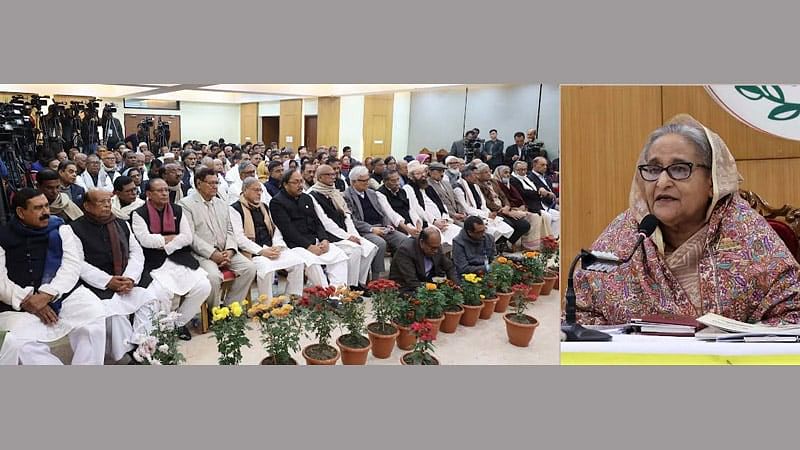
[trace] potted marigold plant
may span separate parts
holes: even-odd
[[[482,278],[473,273],[463,274],[463,281],[461,285],[463,300],[462,306],[465,313],[461,316],[460,323],[461,325],[469,327],[475,326],[483,306],[481,297],[483,289],[482,282]]]
[[[231,303],[230,306],[218,307],[212,308],[212,323],[211,327],[217,342],[218,351],[220,355],[218,360],[220,365],[237,365],[241,363],[242,357],[241,350],[242,346],[251,347],[251,344],[244,331],[251,329],[247,325],[247,317],[244,313],[243,308],[249,304],[245,299],[242,303],[236,302]]]
[[[300,350],[299,342],[302,331],[302,323],[297,311],[286,296],[282,296],[269,299],[263,294],[257,302],[250,307],[247,312],[252,319],[260,324],[261,339],[268,356],[262,360],[261,365],[296,365],[297,361],[292,358],[292,354]]]
[[[507,308],[513,293],[511,287],[517,277],[511,261],[505,257],[499,256],[490,266],[490,270],[488,276],[496,287],[498,300],[495,305],[494,312],[503,313]]]
[[[544,283],[544,262],[540,252],[531,251],[523,254],[523,258],[521,264],[524,268],[525,272],[523,275],[523,284],[526,284],[532,287],[534,291],[538,296]]]
[[[490,319],[498,302],[497,291],[494,281],[488,273],[487,275],[483,276],[481,286],[481,296],[482,308],[479,315],[479,319],[486,320]]]
[[[364,302],[360,300],[363,293],[345,288],[336,291],[334,296],[339,298],[339,305],[338,310],[340,327],[345,331],[336,341],[341,353],[342,363],[346,365],[365,365],[371,345],[370,341],[364,334],[366,318],[366,308]]]
[[[398,307],[393,318],[393,324],[399,331],[397,339],[397,347],[403,350],[408,350],[412,349],[416,342],[416,337],[410,328],[413,323],[417,321],[418,309],[421,303],[418,299],[407,297],[402,297],[398,303]]]
[[[513,345],[521,347],[527,347],[532,339],[535,329],[539,323],[535,318],[529,315],[525,314],[529,301],[535,301],[537,297],[529,285],[515,285],[514,294],[511,304],[513,311],[504,315],[509,342]]]
[[[439,284],[439,290],[445,299],[444,315],[445,317],[440,326],[439,331],[446,333],[454,333],[457,329],[460,318],[464,313],[464,309],[461,305],[464,301],[460,286],[451,280],[447,279]]]
[[[437,283],[426,283],[417,289],[414,296],[419,303],[415,305],[415,317],[416,321],[427,320],[432,326],[432,334],[435,340],[441,324],[445,317],[444,312],[447,302],[444,293],[438,289]]]
[[[396,282],[386,279],[376,279],[366,285],[372,300],[372,314],[375,320],[366,327],[371,343],[373,356],[382,359],[388,358],[392,351],[399,332],[398,328],[390,322],[399,315],[401,303],[399,295],[399,286]]]
[[[308,365],[335,365],[340,355],[338,349],[330,345],[332,332],[337,324],[338,316],[337,309],[339,300],[332,298],[337,289],[332,286],[325,287],[318,286],[304,289],[304,294],[299,304],[303,312],[303,320],[306,336],[316,338],[317,342],[304,348],[302,353]]]
[[[541,256],[545,270],[543,277],[544,284],[539,295],[548,295],[554,287],[558,279],[558,259],[559,245],[557,240],[551,236],[547,236],[542,239]]]
[[[432,342],[435,338],[433,331],[433,325],[427,320],[412,323],[410,327],[417,339],[412,351],[404,354],[401,358],[402,365],[439,365],[439,361],[431,353],[434,347]]]

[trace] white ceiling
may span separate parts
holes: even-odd
[[[224,103],[244,103],[281,100],[294,98],[357,95],[417,90],[459,85],[451,84],[0,84],[0,92],[38,93],[44,95],[60,95],[93,96],[101,98],[141,98],[201,102]]]

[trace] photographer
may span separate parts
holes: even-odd
[[[481,142],[477,140],[477,135],[474,129],[473,129],[466,132],[463,140],[457,140],[452,143],[449,155],[454,156],[470,161],[476,158],[485,159],[482,148]]]
[[[114,103],[109,103],[104,108],[102,114],[102,120],[103,134],[107,148],[117,148],[120,143],[124,144],[123,128],[119,120],[112,115],[117,111],[117,109]]]
[[[533,159],[537,157],[543,157],[547,159],[547,152],[544,148],[544,143],[537,139],[538,135],[538,131],[534,128],[530,128],[532,129],[527,130],[527,134],[525,143],[527,151],[527,158],[526,162],[531,166]]]

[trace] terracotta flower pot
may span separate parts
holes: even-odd
[[[511,344],[520,347],[527,347],[532,339],[535,329],[540,324],[537,320],[531,316],[527,315],[523,315],[533,323],[522,324],[510,319],[510,317],[514,315],[514,313],[509,313],[504,315],[504,320],[506,324],[507,335]]]
[[[495,306],[494,312],[499,313],[504,313],[507,309],[511,298],[514,293],[497,293],[498,300]]]
[[[530,290],[531,294],[539,295],[541,294],[541,290],[544,285],[544,284],[543,280],[542,282],[534,283],[530,284]]]
[[[274,356],[273,358],[272,354],[261,360],[261,365],[278,365],[275,361]],[[298,365],[297,361],[295,359],[291,358],[290,357],[289,362],[283,365]]]
[[[445,317],[443,314],[442,316],[433,319],[429,318],[425,319],[432,325],[432,330],[431,334],[435,340],[438,335],[438,331],[440,330],[441,323],[444,321]]]
[[[416,343],[417,339],[415,335],[411,332],[410,327],[406,327],[395,323],[394,325],[399,329],[399,334],[397,338],[397,345],[399,349],[405,350],[409,350],[413,348]]]
[[[477,322],[478,318],[483,307],[483,304],[479,305],[469,305],[461,304],[462,308],[464,308],[464,314],[462,315],[459,323],[464,326],[469,327],[475,326]]]
[[[459,310],[453,312],[449,311],[445,311],[445,317],[443,321],[440,326],[439,331],[446,333],[454,333],[458,326],[460,319],[464,313],[464,309],[459,306]]]
[[[400,359],[401,363],[401,365],[411,365],[405,361],[405,356],[410,354],[413,352],[407,352],[402,355]],[[440,363],[438,359],[435,356],[431,355],[431,357],[433,360],[435,365],[440,365]]]
[[[553,289],[557,289],[556,290],[560,289],[560,276],[557,272],[556,275],[556,279],[554,283]]]
[[[482,299],[483,306],[480,313],[479,318],[485,320],[490,319],[495,309],[496,304],[498,300],[498,297],[487,299]]]
[[[322,346],[319,344],[313,344],[308,346],[303,349],[302,354],[306,361],[307,365],[335,365],[338,360],[340,356],[340,352],[336,348],[331,346],[326,346],[335,352],[335,356],[327,359],[317,359],[316,357],[309,355],[309,350],[313,351],[320,348]]]
[[[395,331],[391,334],[382,334],[375,331],[379,329],[379,324],[376,322],[368,325],[367,329],[372,349],[373,356],[380,359],[385,359],[390,357],[399,333],[398,327],[390,325]]]
[[[371,343],[368,342],[367,347],[351,347],[346,345],[341,342],[342,336],[340,336],[336,342],[340,350],[342,363],[344,365],[366,365],[369,352],[371,348]]]
[[[557,276],[552,274],[544,276],[544,283],[540,291],[540,295],[545,296],[550,294],[557,279]]]

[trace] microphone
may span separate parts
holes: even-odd
[[[655,231],[659,224],[658,220],[654,215],[650,214],[643,218],[638,227],[637,234],[637,241],[631,253],[625,259],[620,259],[612,253],[602,252],[590,252],[582,249],[572,262],[569,270],[567,283],[565,315],[565,322],[561,327],[562,332],[566,334],[566,341],[611,341],[611,335],[595,330],[587,329],[576,323],[576,297],[574,287],[574,270],[579,259],[584,270],[604,272],[610,272],[617,267],[630,261],[645,239]]]

